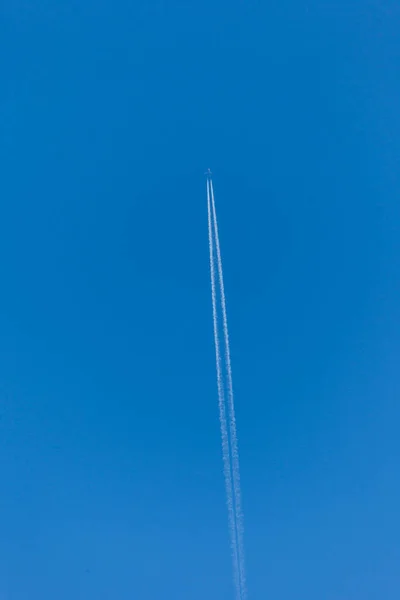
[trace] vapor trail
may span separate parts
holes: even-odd
[[[215,262],[213,244],[212,214],[211,210],[210,193],[210,184],[207,180],[208,225],[210,265],[212,299],[213,321],[214,336],[216,360],[217,382],[219,405],[219,416],[220,422],[224,475],[230,537],[230,541],[234,574],[234,580],[237,600],[242,600],[240,573],[240,568],[236,528],[236,522],[233,495],[233,490],[231,470],[231,461],[229,445],[228,430],[225,403],[224,386],[220,345],[218,330],[217,298],[216,289],[216,281]]]
[[[236,530],[241,596],[241,600],[245,600],[247,596],[244,553],[243,532],[243,518],[241,496],[240,472],[235,412],[232,375],[228,326],[223,274],[222,261],[219,238],[218,226],[212,181],[210,179],[209,186],[211,196],[212,214],[214,226],[216,252],[220,290],[223,326],[225,349],[225,357],[227,376],[228,403],[230,443],[231,454],[234,497],[234,513]]]

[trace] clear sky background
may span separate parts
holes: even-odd
[[[253,600],[398,600],[400,593],[400,374],[400,159],[400,8],[396,0],[304,0],[184,2],[109,0],[2,0],[0,16],[0,600],[216,600],[233,598],[217,407],[208,264],[205,168],[213,169],[227,290],[241,462],[249,595]]]

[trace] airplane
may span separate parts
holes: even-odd
[[[208,177],[206,178],[211,178],[212,174],[211,170],[208,168],[206,172],[204,174]]]

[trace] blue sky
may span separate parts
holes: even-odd
[[[227,290],[242,475],[249,596],[277,600],[393,600],[399,597],[400,476],[399,405],[400,308],[399,299],[400,220],[399,7],[394,0],[281,1],[145,2],[90,0],[64,2],[5,0],[0,10],[0,532],[0,600],[217,599],[233,597],[219,435],[209,283],[204,169],[213,169]]]

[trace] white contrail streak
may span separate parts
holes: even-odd
[[[243,600],[241,591],[240,570],[237,536],[237,530],[233,497],[233,489],[231,471],[231,463],[226,413],[225,406],[224,387],[220,346],[218,330],[217,298],[216,289],[216,283],[215,262],[213,246],[212,215],[210,197],[210,185],[208,180],[207,182],[208,224],[210,267],[212,299],[213,321],[216,362],[218,395],[219,401],[219,414],[221,434],[223,462],[223,467],[225,484],[231,547],[234,575],[234,580],[237,600]]]
[[[245,600],[247,596],[245,570],[243,532],[243,518],[241,498],[240,472],[236,424],[233,389],[229,337],[223,275],[222,260],[219,239],[218,226],[212,181],[210,180],[209,184],[211,199],[213,221],[214,225],[215,241],[220,289],[222,314],[223,327],[225,347],[225,358],[227,374],[228,402],[230,443],[232,458],[232,467],[234,498],[234,507],[240,579],[241,600]]]

